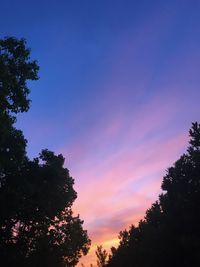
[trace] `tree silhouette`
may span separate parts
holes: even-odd
[[[192,127],[189,132],[190,136],[189,146],[186,153],[182,155],[178,161],[171,167],[167,171],[167,173],[163,179],[162,185],[163,193],[159,196],[159,200],[154,203],[146,212],[145,218],[139,222],[138,227],[131,226],[129,230],[126,230],[120,233],[120,243],[118,248],[112,250],[107,267],[114,267],[123,266],[130,267],[141,267],[146,266],[150,267],[187,266],[200,266],[200,253],[199,255],[200,245],[199,241],[200,239],[200,216],[199,212],[200,202],[200,126],[197,122],[192,124]]]
[[[97,245],[97,249],[95,253],[96,253],[97,259],[97,266],[100,267],[105,267],[106,265],[108,254],[105,249],[103,249],[102,245],[98,246]]]
[[[73,188],[74,181],[69,172],[64,166],[65,158],[61,155],[56,155],[52,152],[47,150],[42,150],[38,157],[32,160],[29,159],[26,154],[26,146],[27,142],[24,137],[22,132],[14,127],[16,120],[16,114],[20,112],[26,112],[29,108],[30,100],[28,99],[29,89],[27,86],[27,80],[37,80],[38,65],[35,61],[30,61],[30,50],[26,48],[26,43],[24,39],[6,38],[0,41],[0,215],[0,255],[1,261],[5,266],[38,267],[42,266],[55,267],[75,266],[82,254],[86,254],[89,250],[90,242],[88,238],[87,233],[82,227],[83,222],[78,216],[74,216],[71,207],[77,195]]]
[[[11,37],[8,38],[2,39],[0,41],[0,95],[1,111],[12,112],[16,113],[21,112],[28,111],[30,102],[31,101],[27,98],[30,91],[27,85],[27,80],[38,80],[38,75],[37,75],[39,68],[36,61],[30,61],[30,50],[26,46],[26,41],[23,39],[18,39]]]

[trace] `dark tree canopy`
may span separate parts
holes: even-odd
[[[0,150],[0,256],[1,262],[4,262],[4,266],[36,267],[56,267],[75,266],[81,256],[87,254],[90,244],[87,233],[82,227],[83,221],[77,216],[73,216],[72,205],[77,196],[76,192],[73,188],[74,181],[69,172],[64,166],[65,158],[61,155],[56,155],[52,152],[44,149],[37,158],[30,160],[26,154],[26,146],[27,142],[24,137],[22,131],[15,128],[13,124],[16,120],[13,113],[23,112],[28,110],[30,101],[28,98],[29,89],[27,86],[27,80],[36,80],[38,68],[36,61],[30,61],[30,50],[26,48],[26,43],[24,39],[19,40],[14,38],[6,38],[0,41]]]
[[[108,254],[105,249],[103,249],[102,245],[98,246],[97,245],[97,249],[95,253],[96,253],[97,259],[97,266],[100,267],[104,267],[106,266]]]
[[[38,78],[37,73],[39,68],[36,61],[30,61],[30,49],[26,48],[26,41],[23,39],[18,39],[11,37],[0,40],[0,100],[1,110],[17,113],[27,111],[29,107],[30,100],[27,98],[30,91],[27,85],[27,80],[37,80]]]
[[[186,153],[181,156],[179,160],[176,161],[174,165],[167,170],[167,173],[163,179],[162,185],[163,193],[159,196],[159,200],[154,203],[147,211],[144,220],[140,221],[138,227],[131,226],[129,230],[126,230],[120,233],[120,243],[118,248],[112,248],[110,257],[108,267],[161,267],[177,266],[186,267],[200,266],[200,212],[200,124],[194,122],[190,131],[190,137],[189,146]]]

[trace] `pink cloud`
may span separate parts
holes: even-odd
[[[119,231],[127,227],[132,223],[136,223],[143,218],[146,209],[150,207],[151,203],[155,201],[160,191],[161,179],[165,173],[165,169],[171,165],[185,147],[186,141],[186,135],[179,131],[172,132],[168,131],[168,125],[175,112],[177,107],[174,102],[165,97],[162,94],[132,116],[124,117],[123,114],[115,114],[104,122],[91,126],[91,132],[88,128],[88,136],[84,133],[78,137],[77,141],[65,149],[60,149],[60,151],[71,155],[70,171],[75,180],[75,188],[78,193],[78,198],[75,203],[73,208],[75,213],[80,213],[85,222],[84,227],[88,229],[89,235],[93,242],[93,246],[91,250],[91,254],[82,261],[94,260],[94,252],[96,244],[112,244],[112,239],[115,244],[117,237]]]
[[[158,38],[151,32],[151,25],[145,29],[141,24],[141,29],[133,39],[131,35],[129,44],[122,41],[113,53],[113,62],[109,67],[106,82],[102,85],[103,93],[98,93],[99,100],[92,103],[89,110],[78,116],[74,126],[78,133],[73,143],[59,149],[62,153],[70,155],[70,171],[76,182],[75,187],[78,193],[78,198],[74,206],[75,213],[80,213],[85,220],[85,227],[88,231],[93,243],[91,253],[80,262],[95,262],[94,250],[98,244],[103,244],[107,248],[117,243],[118,232],[133,223],[136,224],[144,215],[146,210],[155,201],[159,194],[161,181],[167,167],[171,165],[183,151],[187,142],[187,133],[183,134],[182,129],[175,126],[187,102],[183,93],[184,102],[180,95],[181,88],[185,90],[184,84],[174,84],[168,83],[159,85],[159,88],[152,88],[157,92],[146,100],[145,95],[153,77],[157,75],[149,68],[153,57],[149,59],[145,72],[140,73],[141,65],[131,68],[135,81],[131,86],[126,80],[118,85],[115,76],[120,77],[123,64],[130,64],[130,58],[137,57],[145,38]],[[81,129],[76,125],[83,121],[87,121],[90,116],[90,110],[97,113],[96,120],[88,127]],[[130,88],[133,84],[137,88],[135,98],[132,107],[129,97],[133,94]],[[152,27],[160,28],[159,35],[163,35],[163,25],[156,25],[158,19],[154,19]],[[174,22],[172,18],[170,24],[172,28]],[[169,25],[169,21],[165,21],[164,26]],[[155,40],[151,40],[151,46]]]
[[[177,155],[183,148],[186,142],[186,135],[180,135],[170,139],[157,141],[155,140],[142,144],[134,151],[129,151],[129,153],[120,154],[107,164],[103,164],[97,168],[94,164],[93,177],[90,176],[91,172],[79,173],[80,177],[84,174],[83,182],[78,185],[79,196],[74,207],[75,212],[79,212],[83,218],[86,218],[85,222],[85,226],[89,231],[90,236],[95,246],[102,243],[110,244],[111,240],[115,242],[119,231],[127,227],[132,223],[136,223],[143,218],[146,209],[150,207],[151,203],[155,201],[160,191],[160,184],[165,169],[176,159]],[[94,255],[89,257],[94,257]]]

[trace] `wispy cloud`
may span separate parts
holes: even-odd
[[[102,122],[91,127],[88,132],[88,136],[80,134],[78,142],[70,146],[71,162],[70,170],[76,181],[75,187],[78,192],[78,198],[74,206],[75,213],[80,213],[81,217],[85,218],[85,226],[88,231],[93,243],[90,254],[83,260],[88,262],[94,259],[94,252],[97,244],[102,244],[106,247],[117,244],[117,236],[119,231],[127,227],[132,223],[137,224],[139,220],[143,218],[145,211],[156,199],[160,191],[160,187],[161,181],[167,167],[175,160],[185,147],[187,138],[187,134],[180,131],[171,132],[167,130],[170,119],[176,111],[176,105],[168,99],[163,97],[156,97],[144,107],[130,117],[121,117],[117,114],[103,124],[105,130],[101,132],[102,126]],[[67,151],[67,148],[62,148],[62,151]]]

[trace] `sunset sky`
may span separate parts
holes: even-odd
[[[94,252],[96,245],[102,244],[106,248],[117,244],[118,232],[143,218],[146,209],[157,199],[162,179],[168,167],[186,150],[188,139],[188,131],[193,121],[200,121],[200,0],[195,0],[145,0],[53,0],[32,1],[9,0],[1,2],[0,31],[1,38],[10,35],[26,38],[28,46],[32,48],[32,58],[36,58],[40,66],[39,81],[30,83],[32,104],[29,112],[18,117],[17,127],[22,128],[28,141],[28,153],[31,158],[37,156],[41,149],[46,148],[65,155],[66,165],[75,180],[75,186],[78,196],[73,208],[75,214],[79,213],[81,218],[85,221],[84,226],[92,240],[92,245],[90,254],[79,262],[90,263],[95,263]]]

